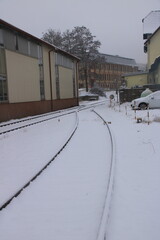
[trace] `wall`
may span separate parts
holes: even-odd
[[[11,104],[5,103],[1,103],[0,106],[0,122],[6,121],[12,119],[16,119],[29,116],[36,115],[49,112],[55,110],[63,109],[75,106],[79,105],[78,104],[76,97],[71,99],[57,100],[53,100],[53,109],[51,110],[51,102],[49,101],[39,101],[20,103],[9,103]]]
[[[141,86],[147,84],[147,74],[141,74],[139,75],[125,76],[125,80],[127,81],[127,87],[130,88],[134,86]]]
[[[59,78],[60,94],[60,99],[71,98],[73,98],[73,70],[71,69],[66,68],[59,66]]]
[[[148,70],[154,62],[156,58],[160,56],[160,28],[152,37],[149,41],[148,46],[147,44],[148,50],[147,49],[148,56]]]
[[[9,102],[11,103],[24,102],[39,101],[40,99],[40,91],[39,76],[39,72],[38,61],[37,59],[14,52],[7,50],[6,51],[7,78],[8,84],[8,90]]]

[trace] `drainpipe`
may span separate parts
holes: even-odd
[[[49,70],[50,84],[50,88],[51,102],[51,111],[53,111],[53,104],[52,100],[53,96],[52,89],[52,79],[51,66],[51,54],[50,53],[54,51],[52,50],[51,49],[48,53],[49,61]]]
[[[77,106],[79,106],[79,82],[78,79],[79,81],[78,68],[78,63],[76,60],[76,80],[77,94]]]

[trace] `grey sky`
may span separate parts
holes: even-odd
[[[143,28],[142,19],[151,11],[160,9],[160,0],[26,0],[0,0],[0,18],[40,38],[42,37],[42,32],[45,32],[49,28],[64,31],[67,29],[73,29],[74,26],[84,26],[90,29],[91,33],[96,36],[96,39],[100,41],[102,45],[100,51],[107,54],[119,55],[125,57],[133,58],[138,62],[146,62],[146,54],[143,53]]]

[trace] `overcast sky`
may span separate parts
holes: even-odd
[[[68,29],[72,30],[74,26],[84,26],[90,29],[91,33],[96,36],[95,40],[99,40],[101,44],[100,52],[113,55],[119,55],[125,57],[134,58],[139,63],[146,63],[146,54],[143,53],[143,27],[142,20],[149,12],[160,9],[160,0],[0,0],[0,18],[31,34],[41,38],[43,32],[50,28],[62,31]]]

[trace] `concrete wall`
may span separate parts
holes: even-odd
[[[141,86],[147,84],[147,74],[142,74],[138,75],[126,76],[125,79],[127,82],[127,87],[130,88],[136,86],[136,85]]]
[[[18,53],[7,50],[6,51],[6,63],[7,71],[8,91],[9,103],[25,102],[38,101],[40,100],[40,93],[39,72],[38,61],[36,58],[32,58]]]

